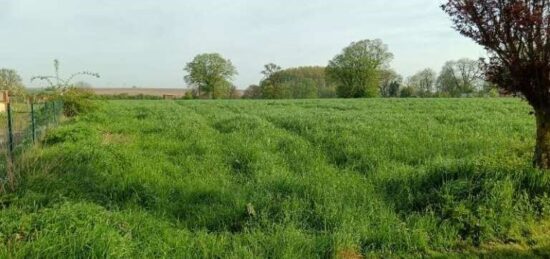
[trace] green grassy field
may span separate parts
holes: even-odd
[[[104,101],[98,111],[69,121],[47,134],[42,145],[27,152],[20,159],[20,184],[17,192],[0,197],[0,257],[66,257],[287,258],[343,258],[403,256],[550,256],[550,173],[530,169],[534,145],[534,122],[527,104],[517,99],[425,99],[391,100],[362,100],[260,101]]]

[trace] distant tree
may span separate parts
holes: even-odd
[[[417,95],[416,90],[415,88],[410,86],[406,86],[401,89],[399,95],[401,98],[405,98],[416,97]]]
[[[301,67],[285,69],[282,69],[278,68],[270,73],[262,73],[268,76],[260,82],[260,87],[262,94],[262,98],[269,99],[296,98],[316,98],[320,97],[327,98],[335,97],[335,85],[327,82],[324,67]]]
[[[210,93],[212,95],[208,98],[215,99],[224,99],[231,98],[232,90],[233,85],[229,82],[220,82],[220,83],[216,85]]]
[[[386,97],[399,97],[399,94],[401,86],[402,83],[399,81],[393,81],[395,82],[391,82],[388,88],[388,96]]]
[[[259,85],[250,85],[244,92],[242,98],[245,99],[260,99],[262,98],[262,94],[261,89]]]
[[[261,94],[262,98],[269,99],[283,99],[292,98],[290,93],[288,88],[287,90],[287,85],[283,85],[284,82],[281,80],[281,76],[280,72],[282,69],[281,67],[273,63],[269,63],[264,66],[264,70],[261,72],[264,76],[263,80],[260,82]]]
[[[518,93],[525,97],[534,110],[536,118],[537,132],[534,165],[543,169],[550,169],[550,28],[550,0],[448,0],[442,7],[452,18],[455,29],[484,47],[488,51],[489,61],[485,64],[485,70],[488,80],[505,90],[512,93]]]
[[[481,95],[487,97],[496,97],[500,96],[500,94],[499,89],[497,85],[488,81],[485,81],[482,88]]]
[[[464,94],[471,94],[482,89],[484,82],[483,78],[484,78],[480,62],[478,61],[467,59],[459,59],[461,60],[447,62],[443,67],[437,81],[437,89],[439,93],[454,97],[459,97]]]
[[[336,97],[336,85],[327,80],[326,73],[326,68],[319,66],[309,66],[305,67],[299,67],[286,69],[280,72],[283,81],[291,83],[291,87],[298,88],[302,88],[300,91],[303,93],[309,91],[309,98],[332,98]],[[316,93],[313,93],[313,85],[315,85]],[[303,94],[302,96],[294,96],[294,98],[303,98]],[[306,81],[310,81],[309,83]]]
[[[412,76],[408,78],[407,82],[408,86],[414,89],[417,96],[423,97],[427,97],[431,96],[434,92],[434,88],[437,78],[437,73],[433,70],[428,68],[418,72]]]
[[[295,99],[311,99],[318,98],[318,89],[316,83],[313,79],[308,78],[304,78],[297,81],[292,82],[293,85],[290,85],[289,88],[290,88],[292,93],[292,97]]]
[[[21,78],[15,70],[2,68],[4,69],[0,69],[0,90],[7,90],[11,93],[9,94],[19,95],[23,95],[26,91],[21,79]]]
[[[278,82],[270,80],[269,80],[261,82],[261,86],[262,98],[267,99],[291,99],[292,97],[292,93],[290,84],[282,82]]]
[[[233,86],[230,86],[229,96],[227,96],[231,99],[239,99],[243,96],[242,95],[241,91],[238,90],[236,86],[232,85]]]
[[[183,97],[184,100],[190,100],[194,99],[194,94],[192,90],[188,90],[190,91],[186,91]]]
[[[209,98],[214,99],[225,98],[229,96],[231,85],[230,80],[238,73],[230,60],[224,59],[220,54],[214,53],[212,54],[201,54],[195,57],[191,62],[187,64],[184,70],[188,73],[184,78],[186,82],[197,90],[199,96],[206,96]]]
[[[384,97],[397,97],[399,92],[400,85],[401,85],[403,80],[402,76],[398,75],[394,70],[390,69],[385,69],[380,71],[380,94]]]
[[[268,79],[269,78],[274,74],[282,70],[283,69],[279,66],[273,63],[269,63],[265,65],[264,64],[264,69],[261,73],[264,75],[264,79]]]
[[[388,47],[380,40],[365,40],[353,43],[347,47],[338,55],[330,61],[327,70],[327,76],[337,84],[337,93],[339,97],[348,98],[374,97],[379,96],[380,74],[380,70],[388,67],[389,63],[393,59],[393,54],[388,51]]]

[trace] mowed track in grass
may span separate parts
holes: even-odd
[[[458,255],[521,256],[546,255],[550,242],[548,218],[550,211],[550,178],[547,173],[531,169],[535,128],[528,104],[516,99],[373,99],[367,100],[249,101],[119,101],[101,102],[99,111],[75,119],[48,133],[41,146],[30,151],[21,158],[20,183],[17,193],[2,196],[0,216],[0,257],[155,257],[310,258],[406,255]]]

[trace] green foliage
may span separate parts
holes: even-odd
[[[437,77],[437,73],[431,69],[428,68],[418,72],[412,76],[407,80],[407,86],[413,88],[415,93],[418,97],[431,97],[435,91],[434,87],[436,83]]]
[[[325,67],[305,67],[291,68],[282,70],[280,67],[273,64],[268,64],[262,73],[267,77],[260,83],[260,87],[261,97],[265,99],[299,99],[324,98],[331,98],[336,97],[335,86],[326,81]]]
[[[54,257],[171,258],[330,258],[347,256],[380,257],[486,257],[547,255],[550,203],[550,175],[531,168],[534,126],[528,105],[516,99],[370,99],[365,100],[237,101],[112,101],[101,103],[102,108],[79,117],[48,133],[41,148],[32,150],[20,159],[20,186],[17,193],[0,197],[0,258]]]
[[[15,70],[2,68],[4,69],[0,69],[0,90],[7,90],[13,95],[19,96],[23,96],[26,94],[26,90],[22,82],[21,78]]]
[[[229,89],[228,99],[238,99],[242,98],[242,93],[238,90],[236,86],[232,85],[231,85]]]
[[[194,99],[193,92],[191,91],[186,91],[184,96],[183,99],[188,100]]]
[[[197,89],[199,97],[205,97],[215,99],[228,98],[230,94],[231,85],[230,81],[237,73],[236,69],[230,61],[225,59],[219,54],[215,53],[209,54],[201,54],[196,56],[191,62],[187,64],[184,70],[187,74],[185,77],[186,82]]]
[[[241,97],[244,99],[261,99],[262,97],[262,90],[260,86],[256,85],[250,85],[244,92],[243,96]]]
[[[92,89],[86,88],[69,87],[71,88],[66,89],[64,93],[58,97],[63,103],[63,111],[64,115],[68,117],[73,117],[85,113],[92,111],[96,108],[96,104],[93,100],[95,95]]]
[[[496,97],[500,96],[499,90],[496,88],[491,88],[493,89],[489,89],[486,93],[486,96],[489,97]]]
[[[483,89],[485,83],[483,79],[483,73],[479,61],[467,59],[459,59],[461,60],[447,62],[443,67],[437,80],[437,84],[438,92],[453,97],[460,97],[464,95],[470,95]]]
[[[385,69],[380,71],[380,93],[382,97],[398,97],[399,93],[399,90],[403,82],[403,78],[393,70],[391,69]]]
[[[270,81],[264,81],[261,85],[262,98],[265,99],[292,99],[292,90],[290,84],[285,83],[281,83]]]
[[[290,86],[292,93],[293,98],[298,99],[311,99],[318,98],[318,91],[316,83],[313,79],[306,78],[296,81],[293,86]]]
[[[327,75],[331,80],[337,84],[337,93],[339,97],[348,98],[376,97],[380,95],[380,74],[382,69],[387,69],[389,63],[394,55],[388,51],[388,47],[380,40],[365,40],[353,43],[347,47],[338,55],[330,61],[327,70]]]
[[[400,90],[400,97],[404,98],[417,97],[417,93],[415,88],[410,86],[406,86]]]
[[[269,64],[264,65],[264,69],[261,73],[263,74],[265,79],[269,79],[270,77],[276,73],[280,72],[282,69],[280,66],[273,63],[269,63]]]
[[[46,76],[33,76],[30,81],[39,80],[48,82],[48,87],[45,92],[38,94],[38,96],[44,96],[49,99],[57,99],[63,101],[63,112],[65,116],[72,117],[92,111],[96,106],[92,100],[95,96],[90,84],[82,81],[73,83],[73,80],[81,76],[88,76],[98,78],[101,76],[97,73],[85,71],[74,73],[65,78],[60,75],[60,63],[56,58],[54,61],[54,75]]]
[[[388,90],[386,93],[388,98],[389,97],[397,97],[399,96],[399,92],[401,87],[401,85],[399,82],[395,81],[393,82],[391,82],[388,86]]]

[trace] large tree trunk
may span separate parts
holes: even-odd
[[[550,169],[550,115],[545,112],[536,112],[537,135],[536,140],[536,145],[534,161],[534,166],[541,169]]]

